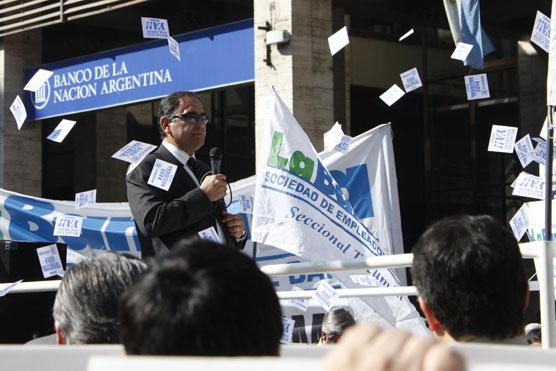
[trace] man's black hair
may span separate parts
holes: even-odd
[[[181,99],[186,97],[190,98],[194,98],[202,102],[198,94],[194,92],[188,91],[178,91],[172,93],[165,97],[161,99],[159,106],[159,111],[158,113],[159,119],[164,116],[171,117],[179,107],[181,103]],[[160,126],[159,122],[157,122],[156,125],[158,129],[161,139],[165,138],[166,134]]]
[[[260,271],[253,260],[247,256],[222,245],[203,240],[194,239],[185,242],[154,260],[151,270],[122,297],[119,311],[122,324],[122,341],[128,354],[228,356],[277,355],[282,331],[281,311],[279,302],[270,279]]]
[[[523,333],[525,307],[528,299],[528,285],[518,244],[511,232],[492,217],[487,215],[467,216],[448,217],[434,224],[424,232],[413,249],[414,256],[411,271],[414,283],[422,297],[445,330],[456,340],[466,335],[487,337],[493,339],[511,338]]]
[[[60,327],[66,344],[96,344],[119,343],[119,335],[118,302],[121,295],[147,268],[146,264],[137,258],[128,255],[105,252],[81,261],[67,271],[62,280],[56,295],[53,310],[53,316],[56,324]]]

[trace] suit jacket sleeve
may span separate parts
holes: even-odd
[[[205,193],[198,187],[183,191],[183,193],[173,198],[168,191],[149,185],[147,182],[155,160],[148,156],[148,157],[126,177],[128,202],[137,226],[146,237],[153,238],[185,228],[200,220],[213,212],[212,205]]]

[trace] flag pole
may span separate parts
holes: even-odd
[[[553,106],[548,106],[547,115],[547,156],[545,170],[545,241],[553,241],[552,232],[552,187],[553,181],[552,177],[553,155],[553,133],[554,133],[552,120]]]
[[[553,137],[554,133],[553,124],[553,120],[554,106],[548,106],[547,135],[547,156],[545,170],[545,232],[544,236],[545,242],[544,247],[539,250],[539,270],[537,274],[539,281],[540,309],[541,317],[542,348],[547,349],[556,347],[556,338],[554,280],[553,265],[554,251],[553,246],[552,223],[552,187],[553,181],[552,177],[553,161]]]
[[[552,0],[551,9],[551,17],[547,82],[547,126],[546,130],[547,138],[547,156],[545,166],[545,219],[544,248],[540,248],[539,253],[539,261],[537,274],[539,282],[540,305],[542,342],[542,349],[556,348],[555,300],[554,285],[554,266],[553,261],[554,255],[554,246],[552,230],[553,173],[554,117],[554,108],[556,101],[556,2]]]

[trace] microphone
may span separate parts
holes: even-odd
[[[217,147],[213,147],[209,153],[211,169],[211,173],[212,175],[220,173],[220,171],[222,156],[221,150]],[[226,209],[223,198],[214,202],[214,205],[217,211],[217,215],[219,219],[222,217],[222,213],[227,210]]]
[[[210,157],[211,172],[213,175],[216,174],[220,173],[220,168],[221,164],[222,156],[221,150],[217,147],[213,147],[210,151],[209,157]]]

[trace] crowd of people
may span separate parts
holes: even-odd
[[[270,280],[251,258],[241,252],[246,240],[245,228],[239,216],[228,214],[221,200],[225,192],[226,177],[216,173],[195,159],[195,152],[203,145],[208,119],[201,101],[193,92],[176,92],[163,99],[160,106],[160,130],[163,144],[128,175],[128,198],[145,253],[144,260],[121,254],[108,253],[85,259],[70,269],[64,277],[56,296],[53,311],[57,344],[82,344],[121,343],[130,355],[279,356],[283,328],[280,303]],[[518,243],[510,231],[492,217],[463,215],[442,219],[428,228],[413,248],[414,257],[411,274],[418,291],[418,303],[434,337],[418,337],[399,330],[385,330],[376,325],[357,322],[346,308],[335,308],[328,313],[322,324],[321,344],[336,344],[325,362],[328,370],[388,369],[459,370],[464,368],[463,359],[446,345],[450,342],[472,342],[527,345],[523,317],[529,300],[529,292]],[[149,174],[157,160],[179,167],[168,190],[152,184]],[[201,239],[199,234],[211,229],[217,241]]]
[[[127,255],[107,253],[83,260],[67,271],[57,293],[53,311],[58,344],[79,344],[122,343],[127,353],[136,355],[279,356],[282,327],[280,303],[270,280],[247,255],[228,246],[198,238],[191,238],[145,262]],[[463,359],[446,345],[451,341],[528,345],[524,327],[524,313],[528,300],[528,288],[518,244],[511,232],[490,216],[465,216],[447,217],[428,228],[413,248],[414,257],[411,273],[418,292],[418,301],[431,331],[436,337],[420,337],[398,330],[385,330],[376,325],[365,323],[357,324],[352,314],[344,308],[333,308],[323,320],[320,344],[337,344],[326,360],[326,370],[386,369],[390,370],[407,369],[409,364],[420,364],[423,370],[458,370],[464,368]]]

